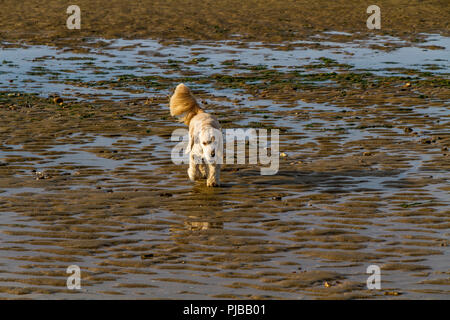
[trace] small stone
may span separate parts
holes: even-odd
[[[43,171],[41,173],[40,171],[36,171],[35,174],[35,180],[48,179],[52,177]]]
[[[433,136],[432,135],[431,140],[433,143],[437,141],[442,139],[442,137],[438,136]]]
[[[62,105],[63,101],[63,99],[59,97],[55,97],[53,100],[55,104],[57,104]]]
[[[283,152],[279,154],[281,155],[279,156],[283,157],[287,157],[288,155],[285,153]]]
[[[409,127],[405,127],[404,130],[405,133],[409,133],[413,131],[414,130]]]

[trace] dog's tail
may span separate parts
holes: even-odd
[[[180,122],[184,122],[187,126],[194,116],[199,113],[204,112],[200,107],[188,87],[181,83],[176,88],[174,93],[170,99],[170,112],[172,116],[177,116]]]

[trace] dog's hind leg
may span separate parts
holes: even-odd
[[[208,176],[207,181],[206,183],[208,187],[216,187],[220,185],[220,165],[218,164],[212,164],[208,165]]]

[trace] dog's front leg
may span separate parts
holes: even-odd
[[[206,183],[208,187],[215,187],[220,185],[220,164],[209,164],[208,167],[208,176],[207,181]]]
[[[208,177],[208,169],[207,165],[203,164],[199,164],[198,166],[200,177],[204,179]]]
[[[194,155],[193,155],[191,151],[190,156],[189,167],[187,172],[188,172],[189,179],[192,181],[195,181],[197,177],[197,165],[195,161]]]

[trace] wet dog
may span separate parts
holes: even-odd
[[[180,122],[184,122],[189,128],[189,141],[186,153],[189,153],[189,161],[188,176],[192,182],[201,178],[206,178],[206,185],[209,187],[215,187],[220,185],[220,172],[222,152],[222,136],[220,124],[214,116],[204,111],[199,105],[188,87],[183,84],[179,84],[170,99],[170,111],[171,115],[177,117]]]

